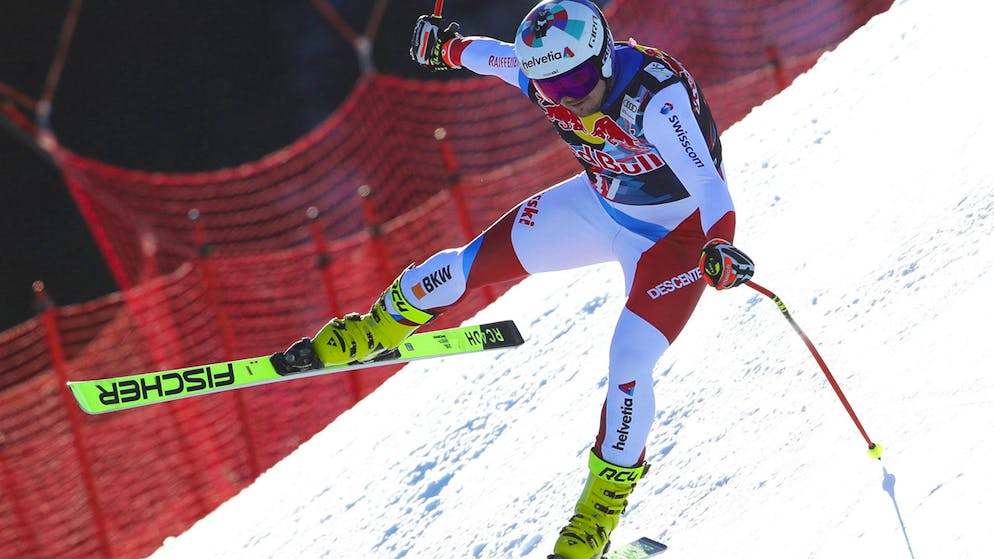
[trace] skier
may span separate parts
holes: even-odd
[[[652,373],[655,364],[684,327],[704,290],[704,282],[719,290],[739,285],[752,278],[753,262],[733,245],[734,210],[724,177],[719,136],[703,93],[689,72],[671,55],[633,42],[615,44],[602,11],[588,0],[545,0],[534,7],[519,25],[513,45],[485,37],[462,37],[458,25],[427,14],[417,19],[411,49],[412,59],[430,70],[468,69],[478,74],[496,76],[519,89],[545,113],[584,169],[582,173],[539,192],[507,213],[466,246],[442,251],[403,271],[364,315],[353,314],[331,320],[311,340],[305,338],[277,356],[288,371],[366,360],[397,346],[407,336],[462,299],[469,290],[539,272],[568,269],[610,261],[621,263],[628,297],[610,342],[607,391],[598,433],[588,459],[589,475],[572,515],[556,541],[552,558],[600,559],[634,486],[646,474],[645,445],[655,413]]]

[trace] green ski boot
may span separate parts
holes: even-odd
[[[562,529],[549,559],[601,559],[608,549],[610,537],[627,505],[627,499],[637,483],[648,470],[648,463],[631,468],[616,466],[605,461],[591,451],[589,461],[589,476],[568,525]]]
[[[312,342],[317,358],[326,366],[367,361],[384,352],[398,347],[402,341],[420,327],[433,319],[435,315],[420,310],[411,305],[404,296],[400,287],[401,274],[371,307],[369,313],[361,315],[353,313],[331,320],[316,334]]]

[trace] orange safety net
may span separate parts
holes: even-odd
[[[518,91],[491,77],[429,83],[372,73],[365,76],[339,110],[302,139],[260,160],[231,169],[193,174],[162,174],[124,169],[83,157],[57,145],[50,150],[123,291],[85,304],[48,308],[37,318],[0,334],[0,549],[16,557],[140,557],[224,501],[388,378],[393,368],[315,378],[94,417],[83,416],[67,398],[63,379],[95,378],[272,353],[313,332],[332,314],[365,309],[401,268],[439,249],[460,245],[531,193],[578,172],[578,167],[543,117]],[[819,55],[891,4],[881,0],[650,1],[615,0],[606,12],[618,39],[630,37],[672,53],[688,66],[705,90],[720,126],[725,129],[813,64]],[[485,305],[507,285],[473,296],[438,320],[439,327],[459,323]],[[361,185],[369,186],[367,197],[356,194]]]

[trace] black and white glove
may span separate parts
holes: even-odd
[[[445,62],[442,52],[443,47],[449,40],[460,37],[458,23],[452,22],[442,29],[445,23],[441,17],[432,15],[423,15],[418,18],[415,26],[410,49],[411,58],[420,65],[434,71],[438,71],[454,69]]]
[[[755,270],[754,263],[746,254],[723,239],[717,238],[706,243],[703,249],[699,264],[700,271],[708,284],[718,290],[728,289],[743,284],[751,279]]]

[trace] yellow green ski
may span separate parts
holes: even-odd
[[[299,378],[352,371],[367,368],[408,362],[421,359],[478,352],[493,349],[517,346],[524,342],[513,320],[492,323],[417,333],[410,336],[396,349],[385,353],[370,361],[282,375],[272,365],[269,356],[250,358],[212,364],[112,378],[68,382],[68,386],[83,411],[90,414],[100,414],[180,399]]]

